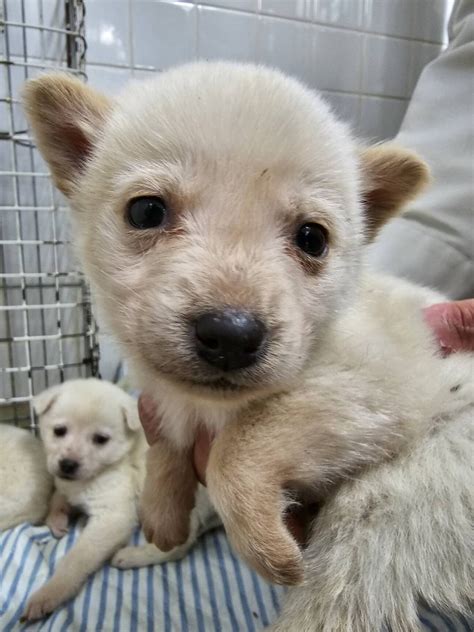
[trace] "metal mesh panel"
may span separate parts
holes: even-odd
[[[82,0],[0,0],[0,420],[35,427],[35,422],[31,404],[32,397],[45,388],[67,379],[97,374],[98,361],[97,331],[91,312],[87,288],[69,244],[68,215],[67,204],[52,184],[47,167],[32,142],[19,99],[22,84],[26,79],[37,76],[46,70],[61,69],[85,78],[84,67],[86,44],[84,36],[84,6]]]

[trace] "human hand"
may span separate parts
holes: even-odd
[[[439,342],[441,349],[446,355],[454,352],[463,351],[474,351],[474,299],[467,299],[467,300],[448,302],[433,305],[424,309],[424,318],[435,334]]]

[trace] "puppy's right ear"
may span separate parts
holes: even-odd
[[[363,187],[363,200],[365,209],[366,233],[369,242],[373,239],[384,224],[392,217],[398,214],[404,205],[414,198],[423,190],[430,180],[429,170],[425,162],[415,153],[400,147],[391,142],[377,145],[365,149],[361,154],[362,181]]]
[[[41,77],[27,82],[23,90],[23,102],[27,116],[41,153],[50,166],[56,186],[67,196],[71,195],[78,177],[93,150],[97,137],[111,107],[111,102],[105,97],[77,79],[65,74],[57,73]]]
[[[122,410],[125,423],[128,428],[133,432],[135,432],[141,429],[141,425],[138,410],[138,406],[136,401],[132,399],[132,401],[122,406]]]
[[[45,415],[52,407],[59,397],[60,391],[62,384],[49,388],[33,398],[33,407],[35,412],[38,417]]]

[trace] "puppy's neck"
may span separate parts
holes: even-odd
[[[192,445],[198,428],[202,425],[212,433],[217,433],[224,425],[235,417],[249,403],[244,400],[235,401],[225,400],[205,400],[192,397],[165,383],[157,382],[153,394],[158,406],[157,420],[164,435],[178,447],[183,449]]]

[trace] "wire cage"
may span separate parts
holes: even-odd
[[[86,43],[84,32],[85,7],[82,0],[0,0],[0,309],[0,420],[35,428],[36,424],[32,406],[32,397],[45,388],[71,378],[98,374],[98,355],[97,328],[93,318],[87,285],[78,267],[69,242],[68,205],[53,185],[47,167],[33,144],[20,103],[21,86],[25,80],[54,69],[60,69],[84,78]]]

